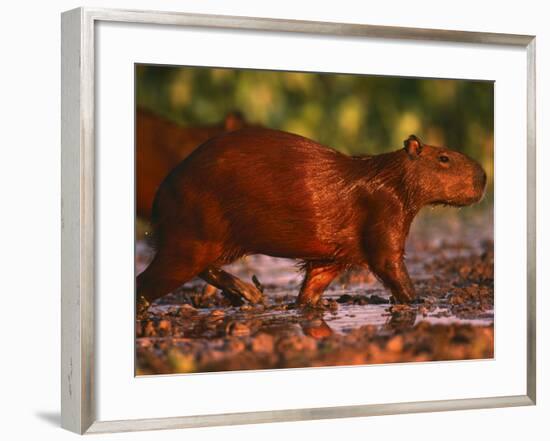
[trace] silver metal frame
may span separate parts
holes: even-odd
[[[535,36],[366,25],[161,12],[79,8],[62,13],[62,284],[61,389],[62,427],[80,434],[244,424],[379,415],[534,405],[536,398],[536,247],[535,106]],[[519,46],[526,49],[527,63],[527,249],[527,364],[526,395],[499,397],[303,409],[115,421],[97,421],[94,382],[94,262],[95,256],[94,233],[95,190],[94,155],[95,150],[94,131],[95,92],[94,79],[94,25],[100,21],[124,22],[218,28],[384,38]]]

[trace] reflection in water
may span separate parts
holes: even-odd
[[[323,313],[318,313],[311,312],[309,313],[305,313],[301,315],[300,325],[304,334],[314,338],[319,339],[327,337],[333,334],[333,330],[329,327],[323,318]]]
[[[416,324],[417,314],[417,309],[414,307],[402,307],[394,306],[390,308],[389,314],[390,312],[389,318],[387,322],[387,327],[392,330],[395,331],[405,330],[411,328]]]

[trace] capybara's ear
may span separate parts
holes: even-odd
[[[404,142],[404,148],[411,157],[418,156],[422,152],[423,146],[422,141],[415,135],[410,135]]]
[[[225,118],[224,125],[226,131],[234,131],[243,128],[245,125],[245,121],[243,116],[239,111],[234,111],[227,114]]]

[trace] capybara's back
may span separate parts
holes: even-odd
[[[404,246],[411,222],[422,206],[429,204],[467,205],[478,201],[484,194],[486,175],[477,163],[463,154],[446,148],[425,145],[412,134],[404,143],[403,149],[382,155],[350,157],[300,136],[269,129],[249,128],[217,136],[199,147],[167,176],[156,195],[153,212],[157,254],[151,265],[138,278],[138,293],[147,302],[167,293],[197,275],[233,297],[237,295],[251,301],[259,301],[261,295],[255,287],[223,271],[220,267],[243,255],[261,254],[302,260],[306,275],[297,301],[303,305],[315,305],[324,290],[339,273],[350,266],[365,265],[390,289],[396,301],[411,301],[414,297],[414,290],[404,263]]]

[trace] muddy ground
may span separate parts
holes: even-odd
[[[227,267],[228,271],[248,281],[254,277],[262,286],[266,299],[265,305],[233,305],[216,290],[207,288],[202,280],[194,280],[172,293],[158,300],[149,310],[145,319],[136,321],[136,371],[138,375],[368,364],[403,362],[492,358],[494,345],[493,226],[491,212],[446,214],[443,208],[424,213],[415,221],[407,245],[407,265],[418,294],[418,300],[410,306],[390,305],[389,294],[368,271],[352,271],[343,275],[331,285],[325,294],[322,308],[306,311],[297,310],[294,305],[301,278],[294,261],[252,255]],[[137,242],[136,272],[143,271],[153,253],[144,240]]]

